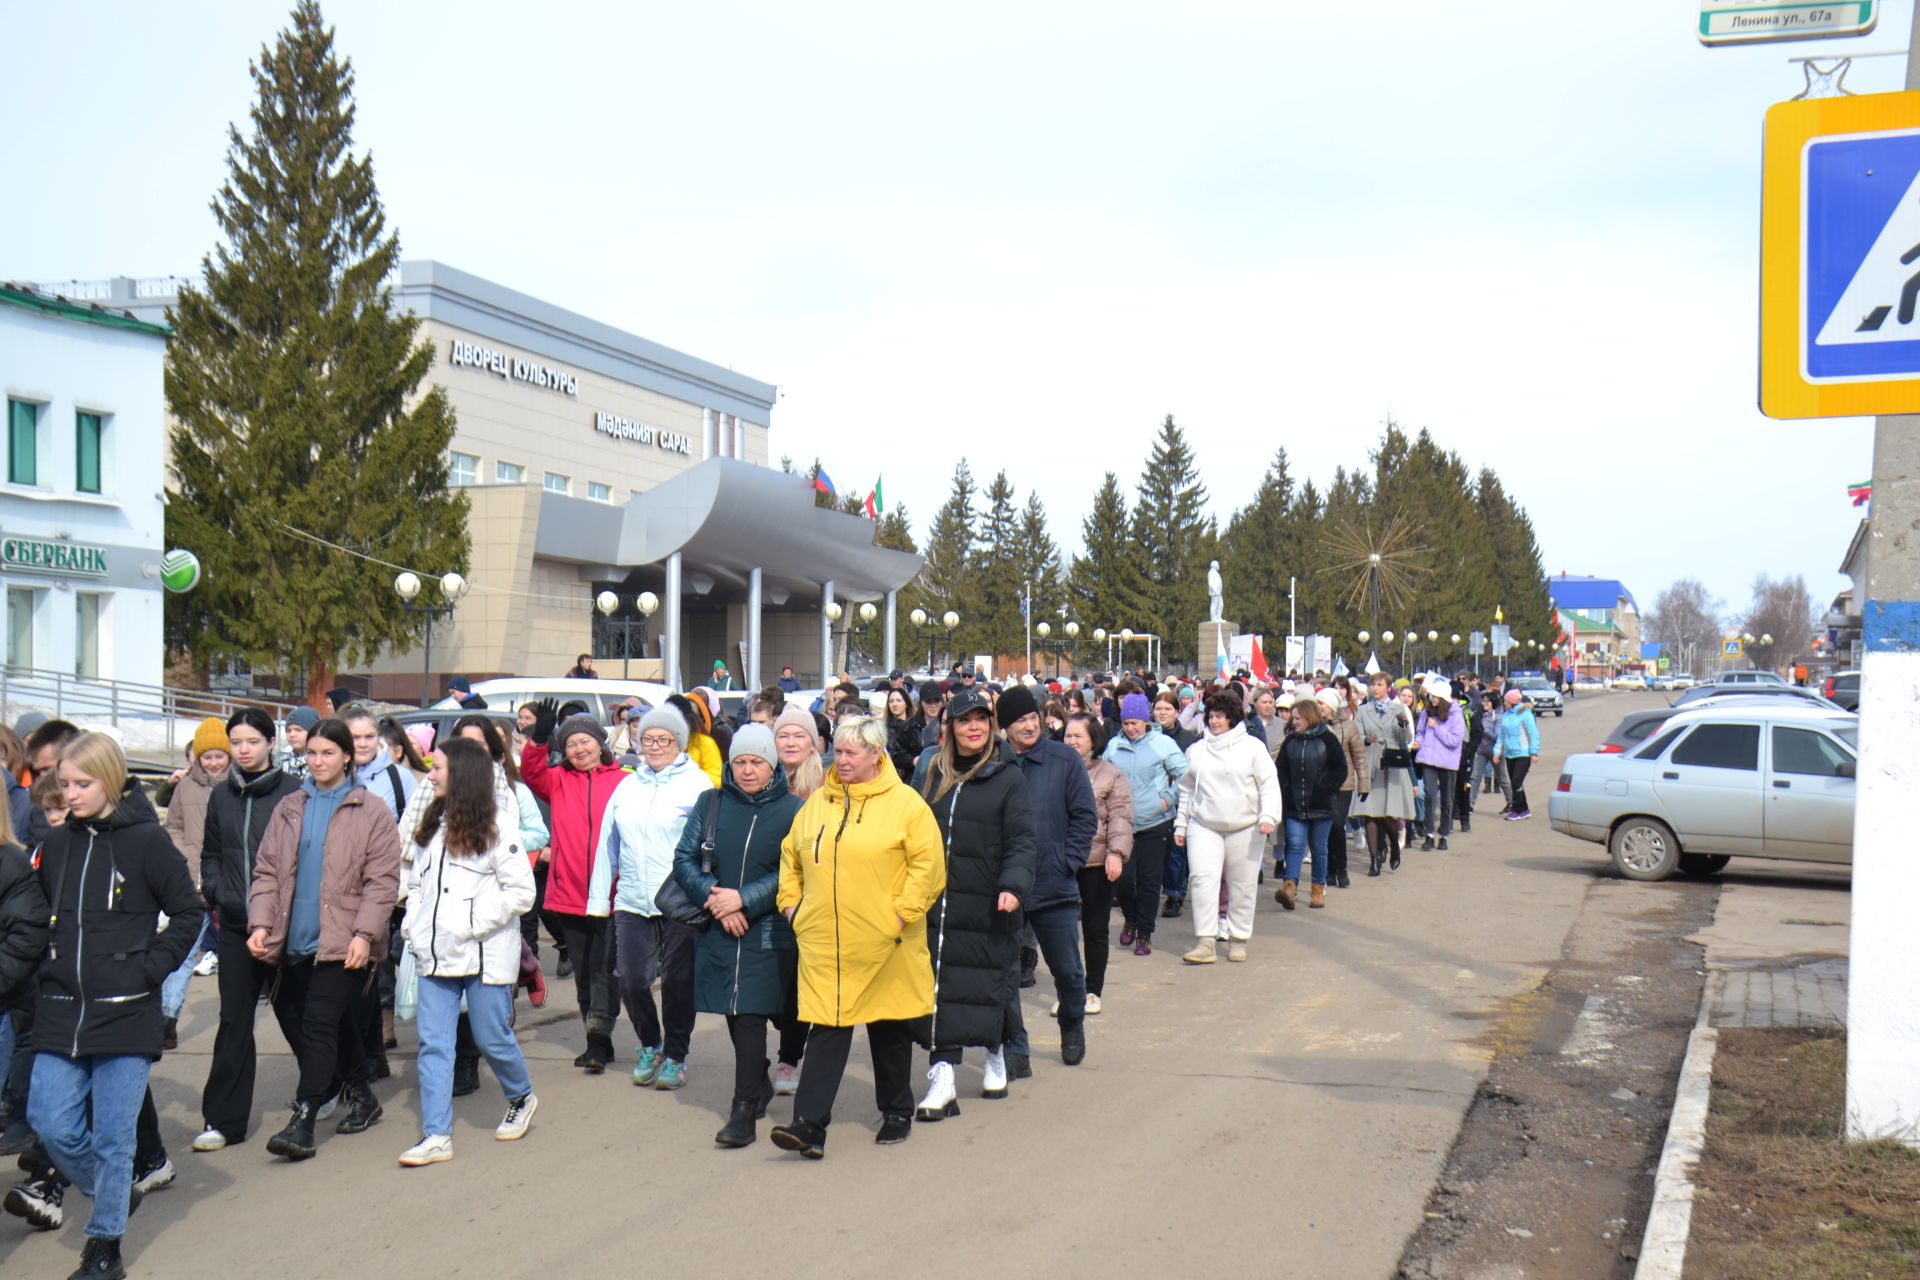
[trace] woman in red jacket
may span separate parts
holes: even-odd
[[[550,807],[551,852],[544,904],[546,916],[558,922],[562,936],[557,940],[573,962],[577,996],[585,1027],[587,1048],[573,1063],[591,1074],[600,1074],[613,1056],[611,1036],[615,1013],[610,946],[611,918],[587,916],[587,898],[604,812],[624,774],[607,748],[606,731],[592,715],[572,715],[554,731],[555,703],[550,699],[540,703],[521,761],[522,781]],[[557,738],[564,759],[558,768],[548,766],[548,739]]]

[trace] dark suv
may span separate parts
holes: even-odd
[[[1822,687],[1823,695],[1847,710],[1858,712],[1860,683],[1860,672],[1856,670],[1836,672],[1828,676]]]

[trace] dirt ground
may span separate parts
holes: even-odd
[[[1697,1190],[1685,1274],[1691,1280],[1884,1280],[1920,1276],[1920,1153],[1893,1143],[1847,1145],[1844,1138],[1845,1037],[1835,1032],[1810,1029],[1728,1029],[1719,1032],[1707,1144],[1696,1173]]]
[[[1632,1275],[1679,1070],[1702,990],[1701,949],[1686,937],[1711,920],[1719,889],[1713,884],[1678,880],[1653,885],[1601,880],[1593,885],[1557,963],[1537,988],[1517,999],[1489,1030],[1496,1054],[1397,1273],[1406,1280],[1483,1280],[1522,1276],[1544,1280],[1624,1280]]]

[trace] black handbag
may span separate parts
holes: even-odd
[[[1380,767],[1385,768],[1403,768],[1410,767],[1413,762],[1413,754],[1411,750],[1400,748],[1384,748],[1381,754]]]
[[[711,925],[713,918],[704,905],[696,903],[687,895],[670,868],[666,878],[653,894],[654,903],[662,915],[701,932]],[[703,874],[712,875],[714,863],[714,845],[720,796],[716,793],[703,821],[700,847],[700,863]]]

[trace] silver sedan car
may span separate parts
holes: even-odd
[[[1710,874],[1723,868],[1734,855],[1849,865],[1852,853],[1858,740],[1857,715],[1780,698],[1777,705],[1724,706],[1677,712],[1648,742],[1626,753],[1570,756],[1549,801],[1549,820],[1555,831],[1606,845],[1616,869],[1630,880],[1655,881],[1676,873]]]

